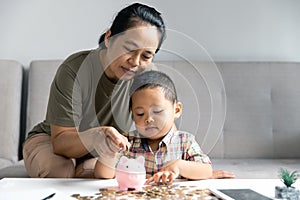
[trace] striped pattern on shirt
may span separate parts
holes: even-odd
[[[163,139],[160,143],[157,151],[153,152],[150,147],[147,143],[147,139],[140,137],[140,135],[137,131],[133,131],[126,134],[124,134],[128,139],[131,145],[129,152],[121,152],[119,156],[120,158],[123,154],[129,158],[136,158],[141,155],[145,157],[145,166],[147,177],[152,176],[157,172],[170,161],[179,159],[183,160],[199,162],[206,163],[211,163],[209,157],[203,153],[199,145],[196,141],[194,135],[186,132],[180,131],[175,131],[171,130]]]

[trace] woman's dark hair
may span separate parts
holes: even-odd
[[[158,52],[164,39],[166,35],[164,22],[159,12],[153,8],[139,3],[135,3],[131,5],[128,5],[130,6],[124,8],[118,13],[113,22],[110,28],[111,34],[111,36],[121,33],[137,25],[145,22],[157,27],[157,28],[161,35],[159,43],[155,53]],[[103,47],[104,38],[105,34],[106,33],[102,34],[99,40],[99,46]]]
[[[164,73],[159,71],[153,71],[147,71],[139,75],[135,76],[132,84],[129,91],[130,97],[130,101],[129,105],[131,109],[132,103],[132,96],[134,92],[144,89],[149,88],[153,88],[160,87],[163,91],[166,99],[170,100],[174,104],[177,100],[177,94],[176,89],[174,83],[170,77]]]

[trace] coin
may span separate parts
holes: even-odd
[[[77,199],[86,200],[114,199],[118,200],[131,199],[175,199],[192,200],[196,199],[205,200],[218,200],[218,198],[211,193],[209,189],[205,188],[200,188],[199,186],[195,185],[188,186],[170,183],[166,184],[162,183],[158,183],[156,184],[144,186],[140,191],[130,189],[126,191],[120,191],[116,188],[100,188],[98,193],[95,193],[94,196],[82,196],[79,194],[74,194],[70,196]]]

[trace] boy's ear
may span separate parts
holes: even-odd
[[[180,102],[176,102],[174,108],[175,113],[175,117],[176,119],[180,117],[182,113],[182,103]]]
[[[111,30],[107,30],[104,37],[104,42],[106,47],[108,47],[109,38],[111,34]]]

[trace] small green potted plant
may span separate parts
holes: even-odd
[[[279,171],[279,175],[280,179],[284,184],[285,185],[284,187],[276,186],[275,189],[275,198],[291,200],[300,200],[300,191],[296,189],[296,188],[292,186],[300,175],[297,171],[294,171],[290,172],[286,169],[281,168]]]

